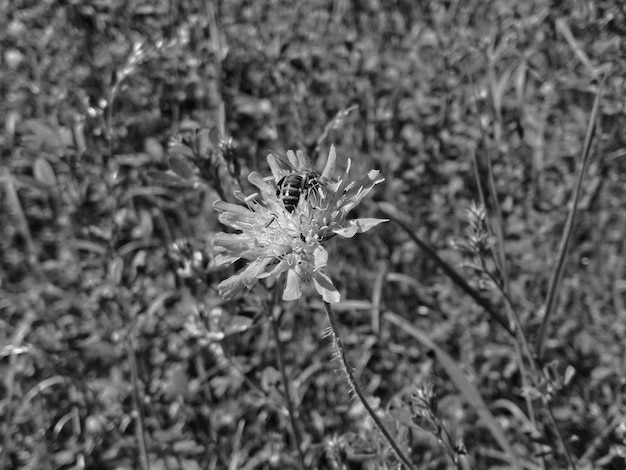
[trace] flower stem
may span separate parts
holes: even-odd
[[[291,396],[291,390],[289,384],[290,383],[286,372],[282,344],[279,335],[279,330],[276,319],[271,308],[268,311],[276,345],[277,359],[282,378],[286,403],[291,424],[292,436],[297,449],[302,469],[308,468],[305,464],[303,451],[301,443],[302,441],[300,430],[297,424],[293,403]]]
[[[415,470],[414,466],[385,427],[381,420],[372,408],[366,399],[354,375],[353,370],[348,361],[343,342],[339,334],[336,320],[330,304],[324,301],[325,310],[332,330],[335,345],[339,353],[339,357],[341,361],[351,387],[356,394],[362,404],[377,427],[381,432],[398,457],[408,469]]]

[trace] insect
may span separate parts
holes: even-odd
[[[276,194],[281,200],[286,210],[290,213],[294,211],[298,204],[303,193],[307,197],[310,193],[318,187],[320,183],[317,174],[312,172],[296,172],[285,176],[278,181],[277,186]]]
[[[282,202],[286,210],[291,213],[295,210],[302,196],[306,198],[310,196],[313,191],[321,191],[322,187],[323,178],[315,171],[303,152],[299,151],[295,153],[291,151],[287,152],[288,161],[282,158],[272,154],[268,159],[275,175],[283,176],[276,182],[276,195]]]

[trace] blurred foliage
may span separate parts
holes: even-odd
[[[0,0],[0,152],[0,392],[1,468],[140,468],[139,431],[146,440],[152,469],[246,468],[298,468],[271,331],[264,312],[272,296],[260,288],[238,302],[224,304],[215,289],[228,272],[212,266],[211,235],[221,229],[210,204],[241,186],[249,194],[246,175],[253,170],[267,174],[266,153],[302,148],[321,166],[332,142],[341,156],[352,158],[355,174],[380,167],[387,180],[358,211],[359,217],[376,216],[376,201],[392,203],[449,264],[459,267],[468,260],[452,247],[467,234],[466,208],[480,199],[475,172],[486,189],[487,159],[491,160],[503,221],[511,297],[531,341],[541,322],[541,310],[565,221],[599,77],[606,76],[600,120],[547,352],[554,379],[553,411],[576,460],[584,456],[593,468],[624,469],[626,456],[626,307],[625,260],[626,206],[626,7],[618,0],[558,2],[373,0],[125,2],[120,0]],[[525,406],[513,340],[459,289],[395,225],[388,224],[349,243],[330,242],[331,274],[345,301],[337,306],[345,341],[366,393],[394,416],[415,417],[410,396],[428,380],[438,391],[440,418],[464,442],[475,468],[505,468],[496,446],[429,351],[395,326],[375,321],[381,310],[401,314],[447,351],[478,388],[522,458],[536,462],[533,444],[553,440],[549,427],[532,437],[522,416]],[[374,468],[370,456],[387,452],[338,372],[320,303],[311,292],[306,301],[279,307],[281,338],[310,468],[332,468],[339,455],[354,468]],[[433,435],[410,423],[393,425],[420,469],[452,468]],[[467,280],[498,307],[505,306],[495,288],[471,270],[464,270]],[[544,457],[549,468],[564,467],[562,455],[557,449]],[[356,106],[338,125],[328,126],[337,112]],[[488,223],[493,225],[494,200],[487,203]]]

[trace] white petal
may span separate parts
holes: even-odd
[[[334,143],[330,149],[326,164],[322,173],[321,178],[323,180],[330,180],[335,171],[336,163],[336,153]]]
[[[319,269],[326,266],[328,261],[328,253],[323,247],[319,246],[315,249],[314,254],[314,265],[315,269]]]
[[[334,233],[341,236],[345,238],[351,238],[356,234],[365,232],[378,225],[384,222],[388,222],[388,219],[366,218],[361,218],[359,219],[351,220],[347,221],[347,225],[339,229],[332,230]]]
[[[284,168],[284,163],[276,156],[272,154],[267,155],[267,160],[273,175],[275,183],[279,181],[290,172],[288,169]]]
[[[250,212],[248,208],[243,206],[230,203],[220,200],[216,200],[213,204],[214,209],[221,212],[232,212],[236,213],[245,214]]]
[[[248,180],[249,182],[258,188],[263,192],[274,192],[274,186],[267,182],[260,174],[256,172],[249,173]]]
[[[282,299],[286,301],[290,301],[299,299],[302,295],[301,282],[301,278],[294,269],[289,269],[287,272],[285,288],[283,294]]]
[[[241,258],[238,257],[221,254],[219,254],[215,256],[214,262],[216,266],[220,266],[226,264],[231,264]]]
[[[234,298],[244,291],[244,288],[251,289],[257,281],[259,272],[264,269],[269,260],[260,260],[251,263],[245,268],[229,278],[221,282],[218,286],[219,294],[226,300],[230,300]]]
[[[338,303],[340,300],[340,294],[336,288],[333,284],[330,278],[324,274],[318,271],[313,273],[313,281],[317,291],[322,297],[325,302],[332,303]]]
[[[235,275],[221,282],[218,286],[218,291],[221,297],[222,297],[226,300],[232,300],[242,292],[245,288],[244,284],[241,281],[240,276]]]
[[[245,275],[243,279],[244,285],[250,289],[257,281],[260,277],[271,260],[271,258],[266,258],[257,260],[250,263],[244,270]]]
[[[289,269],[289,266],[287,262],[288,261],[282,260],[268,273],[268,276],[272,276],[276,277],[278,276]]]

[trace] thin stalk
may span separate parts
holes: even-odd
[[[489,193],[494,211],[496,220],[494,225],[495,227],[495,234],[497,238],[499,269],[502,276],[504,290],[508,293],[510,292],[509,287],[508,270],[506,260],[506,254],[504,245],[505,241],[504,238],[503,219],[501,209],[498,198],[490,155],[488,151],[485,132],[481,127],[483,138],[483,144],[485,147],[485,159],[487,163],[488,187]]]
[[[539,332],[536,347],[536,356],[540,362],[543,360],[545,352],[545,345],[547,337],[547,330],[550,318],[554,312],[557,295],[564,270],[565,260],[568,250],[579,200],[582,187],[582,182],[589,162],[591,151],[591,145],[595,132],[599,108],[601,94],[604,82],[604,78],[598,88],[593,106],[582,152],[582,161],[575,190],[572,198],[572,202],[560,244],[557,260],[554,270],[551,277],[546,302],[544,317]]]
[[[140,400],[138,371],[135,352],[131,339],[129,340],[127,345],[128,349],[128,354],[131,372],[132,389],[133,401],[136,414],[136,423],[135,430],[138,441],[141,465],[143,470],[150,470],[150,465],[147,448],[146,439],[146,435],[143,411]]]
[[[353,370],[347,359],[344,345],[339,333],[336,319],[330,304],[326,302],[323,302],[333,335],[334,343],[339,354],[338,355],[342,363],[343,369],[348,379],[352,391],[354,391],[369,415],[383,435],[398,457],[407,468],[411,470],[416,470],[411,462],[401,449],[384,425],[376,413],[369,404],[358,383],[354,375]]]
[[[539,371],[533,355],[531,351],[529,343],[522,326],[521,321],[516,311],[514,310],[512,300],[509,293],[505,288],[505,287],[494,275],[487,267],[485,261],[481,258],[481,266],[483,270],[497,287],[501,294],[502,294],[509,317],[514,320],[516,327],[516,332],[524,353],[527,357],[533,371]],[[523,369],[523,362],[520,363]],[[520,354],[520,360],[522,360],[522,356]]]
[[[510,294],[508,272],[506,264],[506,255],[504,243],[504,227],[502,214],[495,183],[492,164],[492,157],[485,127],[479,118],[481,140],[485,158],[487,178],[487,188],[493,210],[495,214],[495,224],[494,222],[495,235],[498,241],[498,250],[495,260],[502,277],[504,290]],[[496,55],[492,44],[488,52],[488,74],[491,87],[491,94],[495,116],[493,123],[494,138],[498,149],[502,147],[502,131],[503,125],[501,107],[501,94],[498,90],[502,87],[496,77],[495,66],[494,62]],[[481,199],[485,207],[489,207],[485,204],[485,195],[482,190],[482,186],[478,173],[478,160],[475,151],[472,156],[473,156],[477,182],[480,192]],[[475,90],[475,86],[473,80],[468,76],[473,90]],[[500,79],[506,81],[510,75],[506,74]],[[474,103],[479,102],[474,91]],[[477,108],[475,113],[479,114]]]
[[[467,282],[460,274],[439,256],[433,248],[429,246],[426,242],[422,241],[400,217],[396,212],[386,206],[379,204],[379,209],[392,221],[402,228],[420,249],[430,257],[449,278],[467,294],[471,296],[484,310],[512,336],[516,334],[509,325],[509,322],[493,308],[493,306],[474,289]]]
[[[483,268],[498,288],[504,299],[507,318],[512,319],[515,325],[516,340],[515,345],[517,360],[523,385],[529,385],[529,374],[525,365],[524,356],[528,358],[529,364],[534,376],[540,372],[530,348],[529,342],[523,328],[521,320],[512,302],[504,241],[504,226],[502,214],[495,183],[490,148],[485,127],[481,123],[480,127],[481,137],[486,164],[487,182],[487,190],[495,216],[495,227],[489,228],[489,232],[495,231],[497,242],[497,252],[491,252],[497,268],[501,275],[501,281],[497,280],[491,271],[487,269],[482,258]],[[496,83],[493,59],[493,54],[489,55],[489,75],[491,83],[491,90],[496,118],[494,122],[494,134],[498,150],[502,147],[502,123],[501,100],[498,94],[498,87]],[[472,154],[475,177],[481,201],[484,207],[488,207],[479,172],[479,162],[475,150]],[[526,394],[525,399],[528,416],[532,424],[536,428],[536,416],[532,399]],[[545,469],[545,462],[541,463]],[[474,93],[475,102],[477,97]]]
[[[308,468],[305,464],[304,454],[302,448],[302,438],[296,418],[295,409],[291,396],[290,382],[286,371],[283,350],[279,335],[279,328],[275,317],[271,309],[268,313],[270,317],[270,321],[274,337],[278,363],[282,378],[286,403],[291,424],[292,438],[297,448],[300,461],[302,468]]]
[[[527,393],[522,395],[523,396],[527,411],[528,418],[532,426],[533,433],[537,432],[538,429],[537,424],[537,420],[533,398]],[[527,373],[526,369],[520,366],[520,375],[523,389],[529,389],[529,388],[533,382],[532,376]],[[536,455],[539,455],[541,460],[541,468],[544,470],[546,469],[545,457],[541,452],[540,446],[538,442],[532,442],[532,446],[534,447]],[[514,343],[516,357],[518,364],[523,364],[523,352],[519,340]]]
[[[571,455],[567,446],[564,438],[557,423],[555,418],[550,404],[546,401],[545,405],[549,416],[553,426],[556,431],[557,437],[560,443],[564,450],[565,455],[568,462],[568,468],[573,469],[571,470],[576,470],[576,465]]]

